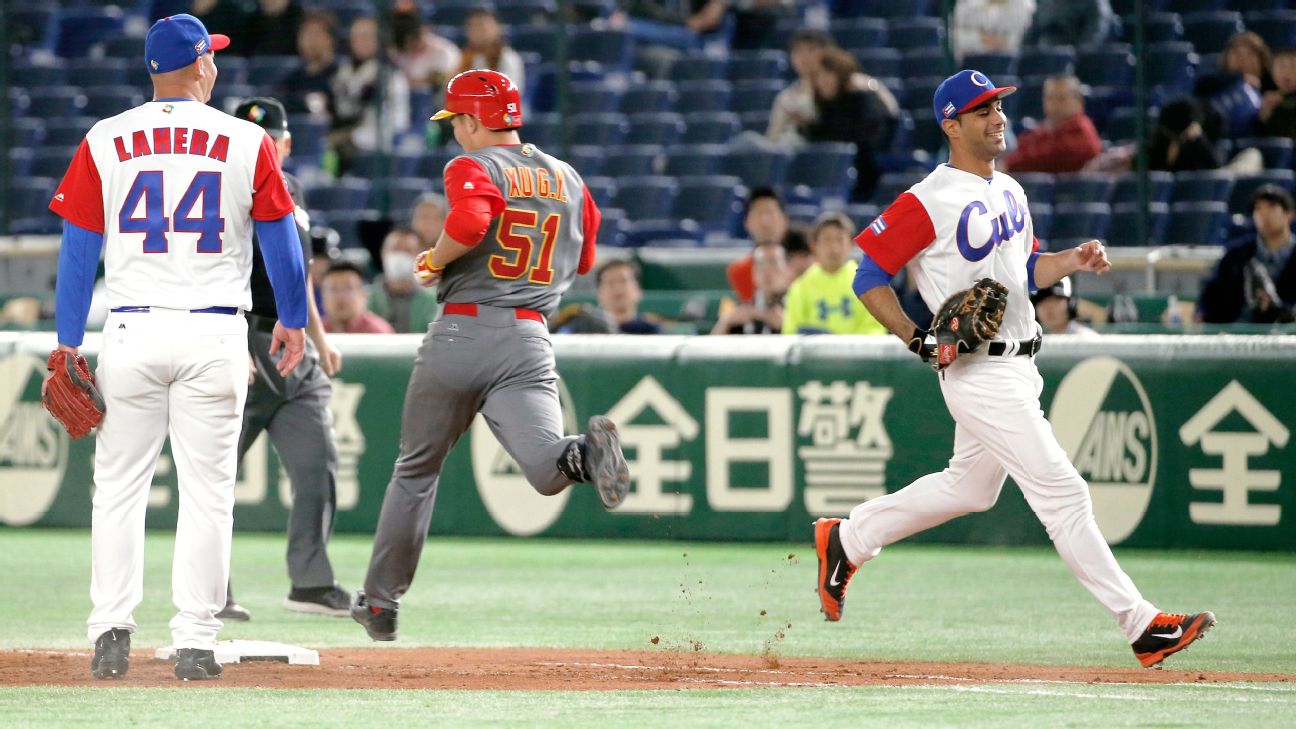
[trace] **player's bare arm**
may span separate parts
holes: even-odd
[[[1040,254],[1034,268],[1034,278],[1037,288],[1043,288],[1052,285],[1066,276],[1079,271],[1091,272],[1102,275],[1112,268],[1104,246],[1100,241],[1090,240],[1074,248],[1064,251]]]
[[[860,300],[873,316],[889,330],[908,345],[913,334],[918,327],[904,312],[893,289],[889,286],[883,285],[871,288],[859,296]]]
[[[339,351],[331,347],[327,339],[315,301],[313,284],[308,275],[306,283],[308,312],[308,320],[307,333],[316,346],[320,356],[320,365],[325,374],[332,377],[341,371],[342,365],[342,356]]]

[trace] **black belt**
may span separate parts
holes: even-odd
[[[1042,336],[1037,335],[1034,339],[1026,340],[993,341],[988,344],[987,355],[996,357],[1021,355],[1033,356],[1039,352],[1042,344]]]
[[[261,332],[272,332],[275,326],[278,322],[277,318],[262,316],[261,315],[247,314],[247,318],[250,329]]]
[[[239,312],[237,307],[219,306],[213,306],[199,309],[190,309],[190,313],[233,315]],[[123,306],[110,309],[114,313],[148,313],[152,307],[148,306]]]

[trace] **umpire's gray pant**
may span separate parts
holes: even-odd
[[[564,437],[553,350],[543,322],[517,318],[515,309],[477,306],[477,316],[447,315],[432,324],[419,349],[404,402],[399,455],[384,498],[364,590],[371,604],[394,609],[412,582],[431,520],[443,460],[480,411],[494,434],[539,493],[552,496],[573,483],[557,469],[557,461],[575,437]]]
[[[299,588],[325,587],[334,585],[334,573],[326,551],[335,516],[338,456],[329,404],[332,391],[330,380],[318,365],[318,353],[309,341],[303,361],[284,379],[276,369],[276,359],[267,355],[271,337],[262,317],[249,317],[249,346],[257,373],[255,381],[249,388],[238,452],[239,463],[261,432],[266,430],[292,485],[293,500],[288,523],[287,565],[292,586]]]

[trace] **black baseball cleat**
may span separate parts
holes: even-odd
[[[363,590],[358,590],[350,608],[351,617],[363,626],[371,639],[377,641],[394,641],[397,637],[397,610],[392,608],[385,608],[369,604]]]
[[[1158,613],[1140,637],[1131,646],[1136,656],[1145,668],[1160,667],[1161,662],[1167,657],[1186,648],[1193,642],[1201,638],[1217,621],[1212,612],[1205,611],[1197,614],[1178,614]]]
[[[848,559],[841,543],[839,532],[841,519],[833,518],[819,518],[814,525],[814,537],[818,563],[818,581],[816,589],[820,599],[821,609],[828,621],[839,621],[842,614],[847,586],[857,569]]]
[[[182,648],[177,651],[177,659],[174,670],[175,677],[182,680],[205,680],[219,678],[222,674],[222,666],[215,659],[213,650],[205,649]]]
[[[352,600],[351,593],[336,583],[327,587],[303,588],[293,587],[282,605],[287,609],[297,612],[338,617],[346,617],[349,613]]]
[[[613,509],[622,503],[628,492],[630,484],[630,476],[627,462],[621,449],[615,424],[606,416],[592,416],[589,421],[585,437],[584,470],[595,487],[602,503],[606,509]]]
[[[92,674],[98,679],[123,679],[129,668],[130,632],[121,628],[113,628],[101,634],[95,643],[95,650],[91,665]]]
[[[222,610],[216,613],[215,617],[223,621],[239,621],[246,622],[251,620],[250,612],[245,608],[231,599],[225,605]]]

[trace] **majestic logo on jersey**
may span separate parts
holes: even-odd
[[[883,217],[880,215],[868,226],[875,236],[880,236],[887,229],[887,225]]]
[[[64,193],[60,192],[56,194],[54,199],[59,202],[63,202],[65,199]]]
[[[1004,190],[1005,211],[998,216],[989,220],[990,229],[987,238],[979,244],[974,244],[971,239],[970,228],[974,225],[985,227],[980,217],[988,215],[988,209],[982,201],[974,200],[965,207],[960,216],[956,230],[956,241],[959,252],[968,261],[977,262],[989,255],[995,247],[1013,238],[1016,233],[1022,232],[1025,228],[1027,217],[1027,210],[1010,191]]]
[[[1059,385],[1049,409],[1049,419],[1055,436],[1079,472],[1089,483],[1097,523],[1105,539],[1116,545],[1132,534],[1142,520],[1150,500],[1157,471],[1158,452],[1155,417],[1145,390],[1135,373],[1120,360],[1105,356],[1086,359],[1070,370]]]

